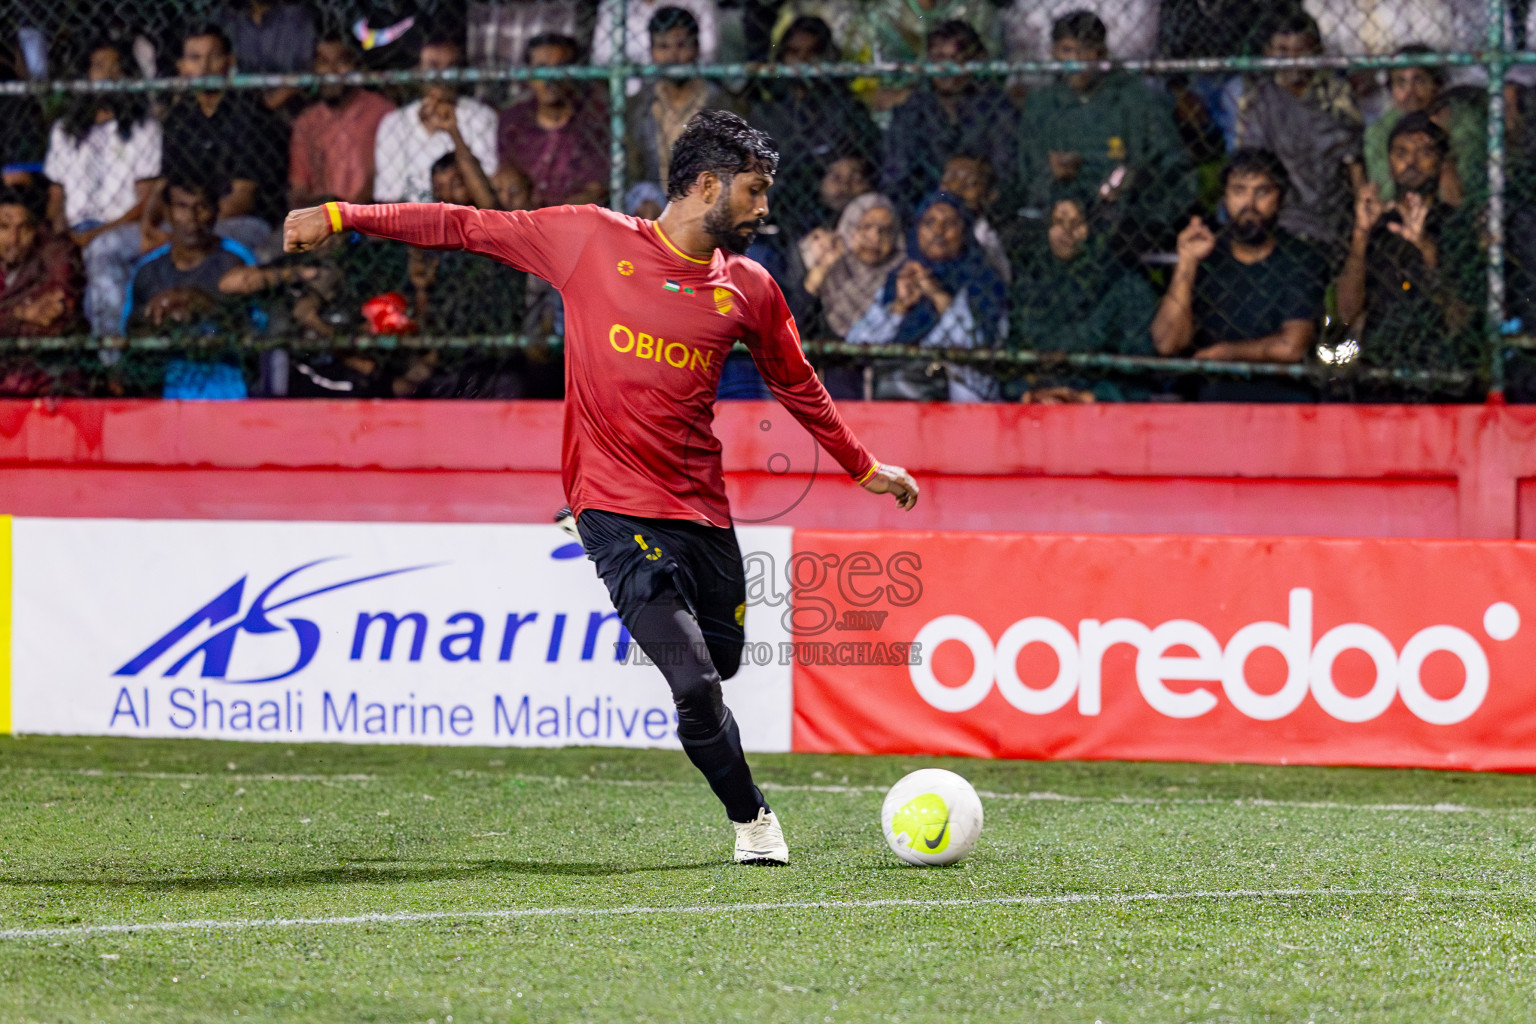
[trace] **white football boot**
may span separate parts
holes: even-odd
[[[578,529],[576,517],[569,506],[564,506],[554,516],[554,523],[574,541],[578,544],[582,542]]]
[[[789,851],[776,815],[762,808],[754,821],[744,823],[733,822],[735,833],[734,862],[746,864],[783,865],[788,863]]]

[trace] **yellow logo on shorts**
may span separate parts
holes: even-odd
[[[740,626],[744,624],[745,603],[741,603],[735,608],[734,615],[736,624]]]
[[[620,260],[617,265],[618,272],[623,276],[629,276],[633,275],[635,269],[632,263],[627,260]]]
[[[727,288],[716,287],[713,292],[713,299],[718,312],[723,315],[729,314],[733,308],[733,295]]]

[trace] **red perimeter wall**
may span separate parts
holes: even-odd
[[[844,415],[878,457],[911,468],[925,488],[918,509],[902,515],[888,499],[862,495],[781,408],[772,402],[731,402],[720,405],[714,429],[723,442],[732,501],[739,521],[769,521],[801,527],[1331,536],[1536,537],[1536,408],[1489,406],[1113,405],[1058,407],[845,403]],[[559,479],[560,402],[108,401],[0,401],[0,513],[31,516],[446,521],[545,521],[563,501]]]

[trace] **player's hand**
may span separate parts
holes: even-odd
[[[317,247],[332,235],[332,227],[328,211],[322,206],[294,210],[285,217],[283,228],[284,251],[290,253],[306,252]]]
[[[1177,255],[1181,263],[1197,264],[1209,257],[1214,250],[1216,243],[1215,235],[1199,216],[1195,216],[1177,237]]]
[[[884,464],[880,464],[879,468],[862,485],[869,493],[880,494],[890,493],[895,496],[898,506],[905,511],[911,510],[917,502],[920,490],[912,476],[902,467]]]

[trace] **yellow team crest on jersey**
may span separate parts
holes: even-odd
[[[734,616],[736,624],[739,626],[744,625],[745,603],[737,605],[734,611]]]
[[[713,291],[713,298],[716,309],[721,315],[727,315],[733,310],[733,295],[729,289],[717,287]]]

